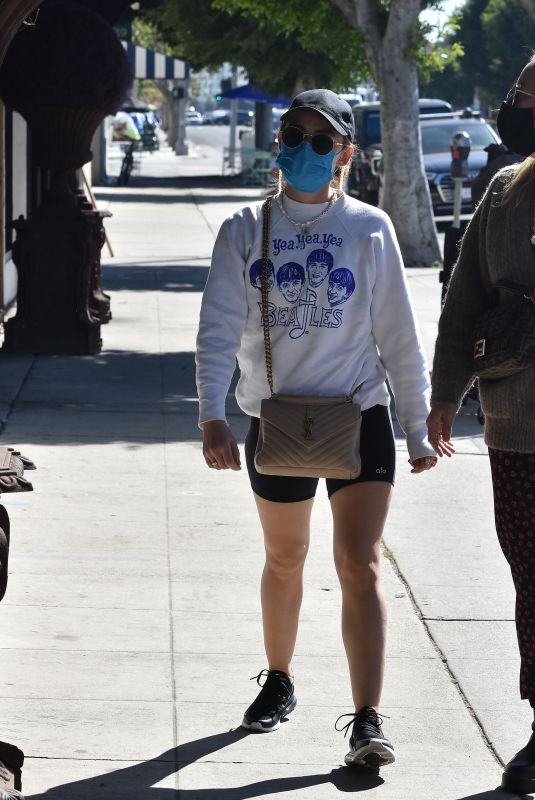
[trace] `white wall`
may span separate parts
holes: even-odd
[[[28,171],[27,154],[27,125],[23,118],[16,112],[13,115],[13,220],[17,219],[20,215],[27,216]],[[15,266],[11,258],[11,250],[6,255],[4,266],[4,292],[3,305],[6,306],[15,299],[17,288],[17,275]],[[11,222],[6,219],[6,223]]]
[[[27,151],[27,126],[25,121],[16,111],[13,115],[13,219],[16,220],[22,213],[26,218],[27,212],[28,176]]]

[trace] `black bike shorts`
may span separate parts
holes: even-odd
[[[393,485],[395,477],[395,443],[392,423],[388,406],[377,405],[362,412],[361,435],[361,458],[362,468],[359,477],[353,480],[325,479],[329,498],[338,490],[348,485],[373,481],[387,482]],[[254,456],[256,449],[259,431],[259,418],[251,417],[249,430],[245,440],[245,453],[248,472],[252,489],[261,498],[275,502],[296,502],[314,498],[318,482],[317,478],[264,475],[257,472],[254,463]]]

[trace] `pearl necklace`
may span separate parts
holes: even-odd
[[[279,192],[275,198],[278,205],[283,215],[296,229],[301,236],[306,236],[310,233],[310,228],[315,224],[330,210],[332,206],[340,196],[336,191],[329,197],[327,205],[321,212],[320,214],[310,220],[300,223],[291,218],[284,207],[283,196],[284,192]]]

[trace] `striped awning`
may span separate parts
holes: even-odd
[[[177,80],[189,78],[189,65],[184,61],[123,41],[122,44],[128,54],[134,78],[139,79],[160,79]]]

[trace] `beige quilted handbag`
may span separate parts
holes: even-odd
[[[359,385],[350,395],[337,397],[276,395],[273,391],[273,374],[268,312],[268,264],[269,220],[271,201],[270,197],[264,202],[263,214],[262,290],[262,310],[267,378],[271,394],[270,398],[262,400],[259,435],[254,459],[256,469],[259,473],[282,476],[335,478],[349,480],[358,477],[361,468],[360,453],[361,408],[352,398],[361,387]]]

